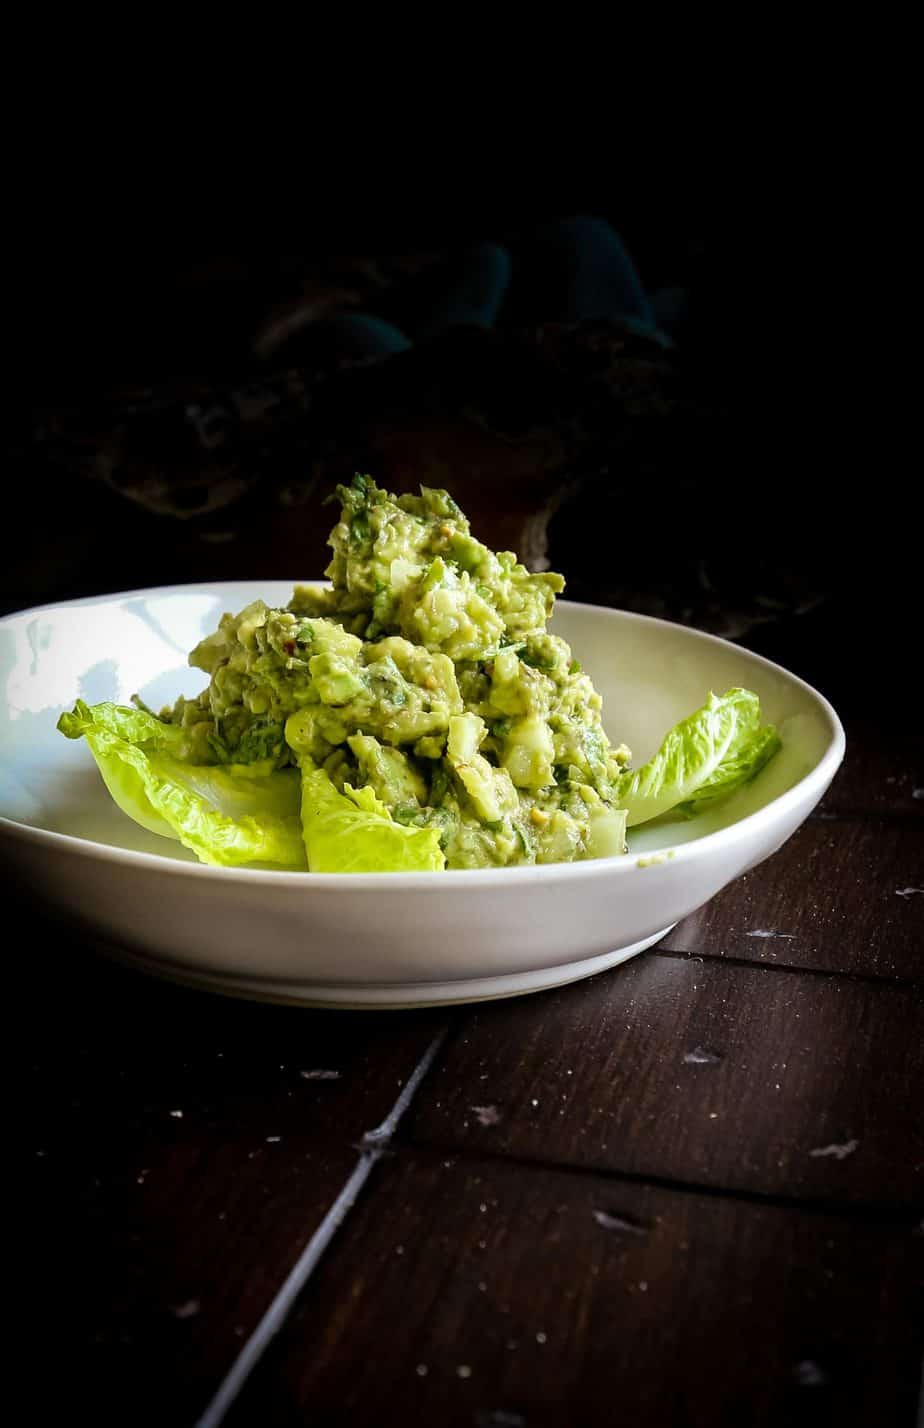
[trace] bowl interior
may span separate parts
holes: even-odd
[[[67,741],[54,729],[58,716],[76,700],[127,702],[134,692],[155,708],[203,688],[205,675],[185,664],[188,650],[215,627],[223,610],[236,610],[257,597],[279,605],[289,601],[293,582],[253,581],[207,587],[187,586],[80,601],[9,616],[0,622],[0,817],[33,827],[184,861],[196,861],[180,844],[146,832],[124,816],[110,800],[83,741]],[[756,780],[718,810],[693,820],[665,820],[630,832],[630,849],[645,852],[701,837],[757,810],[810,773],[839,734],[829,707],[810,688],[782,670],[737,647],[689,629],[622,612],[560,602],[551,628],[567,640],[603,696],[605,724],[613,741],[628,743],[638,764],[655,751],[666,729],[703,703],[709,692],[741,684],[758,692],[767,718],[780,728],[784,748]]]

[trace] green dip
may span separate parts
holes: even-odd
[[[421,487],[421,495],[390,496],[363,475],[337,490],[343,510],[331,534],[330,588],[297,587],[285,610],[256,601],[236,615],[227,614],[190,655],[190,664],[209,674],[209,685],[196,699],[181,699],[159,717],[184,731],[178,756],[194,764],[253,766],[253,772],[297,764],[303,754],[329,774],[338,790],[370,788],[399,825],[436,828],[448,868],[470,868],[567,861],[624,852],[626,815],[615,802],[630,750],[611,746],[601,724],[601,698],[564,641],[546,630],[562,576],[531,573],[509,552],[494,553],[472,537],[466,518],[446,491]]]

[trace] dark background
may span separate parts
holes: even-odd
[[[219,240],[202,240],[179,192],[158,191],[150,210],[88,201],[67,232],[40,223],[24,237],[10,286],[16,403],[5,464],[9,530],[16,532],[0,585],[3,608],[139,586],[239,577],[314,577],[322,573],[332,515],[323,498],[356,468],[404,490],[420,481],[450,485],[484,540],[565,572],[569,594],[693,623],[775,652],[776,633],[799,621],[818,664],[804,673],[837,684],[830,651],[868,663],[871,685],[892,676],[920,614],[914,560],[920,532],[920,482],[896,455],[876,405],[887,364],[866,320],[882,300],[819,211],[774,196],[750,205],[729,185],[720,201],[693,186],[623,183],[616,175],[589,185],[534,187],[519,197],[478,196],[470,179],[455,204],[317,197],[296,215],[265,207],[257,243],[231,220]],[[355,338],[355,314],[372,315],[408,339],[408,350],[386,356]],[[488,246],[510,263],[501,300],[486,305],[480,261]],[[645,295],[643,318],[625,296],[635,278]]]

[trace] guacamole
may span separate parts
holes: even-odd
[[[657,753],[639,769],[629,768],[630,750],[612,746],[601,724],[601,698],[566,643],[546,629],[563,577],[529,572],[510,552],[493,553],[472,536],[466,518],[446,491],[422,488],[420,495],[390,496],[364,475],[337,489],[342,511],[332,533],[328,588],[297,587],[285,609],[256,600],[236,614],[227,613],[188,658],[210,678],[202,693],[155,714],[136,698],[135,707],[78,702],[57,724],[67,738],[85,738],[112,797],[142,827],[179,840],[202,861],[220,867],[253,864],[319,873],[424,872],[560,862],[624,854],[626,827],[661,817],[696,817],[755,777],[781,745],[775,728],[762,724],[758,696],[739,687],[715,696],[667,732]]]
[[[190,663],[208,674],[210,683],[196,699],[181,699],[159,717],[183,733],[174,755],[195,764],[278,770],[292,765],[322,769],[338,791],[369,789],[393,822],[408,828],[435,829],[448,868],[476,868],[565,861],[624,852],[626,814],[617,798],[630,754],[624,744],[613,748],[601,724],[601,698],[564,641],[546,630],[562,576],[530,572],[509,552],[494,553],[474,538],[462,512],[446,491],[422,488],[420,495],[391,496],[362,474],[337,490],[342,510],[330,538],[329,588],[298,587],[284,610],[255,601],[237,614],[227,614],[190,655]]]

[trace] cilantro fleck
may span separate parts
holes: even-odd
[[[530,651],[527,649],[519,650],[519,658],[523,663],[540,671],[549,672],[555,668],[555,664]]]

